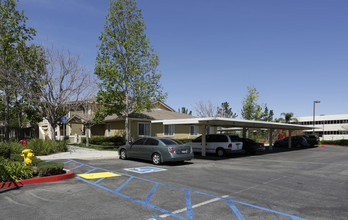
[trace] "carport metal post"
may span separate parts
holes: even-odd
[[[243,130],[243,138],[246,138],[247,137],[246,133],[247,135],[247,128],[244,127]]]
[[[206,156],[206,134],[207,126],[205,125],[203,126],[202,139],[202,156]]]
[[[288,130],[289,134],[288,138],[289,136],[288,147],[288,148],[292,148],[291,147],[292,142],[291,144],[292,140],[291,141],[292,137],[291,139],[292,135],[291,137],[292,130]]]
[[[273,129],[269,129],[269,149],[272,150],[273,148],[273,139],[272,141],[273,135],[272,136],[273,133]]]

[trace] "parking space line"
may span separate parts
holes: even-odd
[[[186,205],[187,209],[187,219],[190,220],[192,219],[193,220],[193,214],[192,205],[190,192],[189,190],[185,190]]]
[[[262,210],[270,212],[289,217],[293,220],[304,220],[306,219],[292,215],[261,207],[235,200],[227,198],[229,196],[218,196],[211,194],[206,193],[188,189],[172,185],[162,183],[123,173],[116,172],[92,166],[72,160],[69,162],[73,162],[81,164],[79,166],[72,168],[75,169],[79,167],[86,166],[95,169],[103,170],[109,172],[129,177],[124,183],[115,190],[113,190],[98,184],[101,180],[96,181],[98,182],[92,182],[78,176],[76,178],[90,184],[130,200],[144,205],[166,214],[159,217],[169,216],[169,215],[176,218],[186,220],[193,220],[193,208],[199,206],[192,206],[191,196],[193,192],[194,193],[208,196],[215,198],[209,202],[221,200],[225,200],[231,208],[233,212],[239,220],[244,220],[243,216],[238,209],[234,204],[235,203]],[[177,211],[172,212],[151,204],[149,202],[152,196],[158,187],[159,185],[166,186],[184,191],[185,193],[186,206],[186,210],[187,218],[184,217],[177,214]],[[122,188],[128,184],[132,179],[136,179],[146,181],[155,184],[148,195],[144,201],[139,200],[119,192]],[[204,204],[202,202],[200,206]]]
[[[148,195],[145,200],[145,203],[149,203],[149,202],[151,199],[154,193],[159,185],[157,182],[153,187]]]
[[[114,191],[117,192],[118,192],[131,181],[134,177],[131,177],[129,178],[120,186]]]
[[[232,209],[238,219],[239,220],[245,220],[241,213],[240,213],[238,209],[230,199],[225,199],[229,205]]]

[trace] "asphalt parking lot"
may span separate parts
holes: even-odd
[[[65,167],[72,170],[77,174],[88,174],[69,180],[55,182],[26,185],[18,189],[0,190],[0,219],[142,219],[146,220],[155,219],[347,219],[348,213],[348,206],[346,202],[348,195],[348,147],[319,147],[305,149],[263,154],[253,156],[237,155],[232,155],[222,159],[214,157],[202,158],[198,156],[193,160],[184,164],[166,164],[159,166],[155,166],[148,162],[136,160],[128,160],[124,161],[117,159],[89,160],[65,159],[59,161],[65,163]],[[119,175],[106,178],[107,174]],[[151,169],[151,167],[160,168],[164,170]]]

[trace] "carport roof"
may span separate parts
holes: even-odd
[[[163,123],[163,125],[177,125],[181,124],[192,125],[205,125],[210,126],[229,127],[252,128],[263,128],[276,129],[299,130],[309,130],[314,128],[311,126],[297,125],[293,124],[279,123],[272,122],[258,121],[238,119],[233,119],[217,117],[210,117],[208,118],[195,118],[183,119],[161,120],[152,120],[151,123]]]

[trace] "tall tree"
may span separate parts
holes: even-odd
[[[257,105],[257,101],[259,97],[259,93],[256,89],[255,87],[249,87],[248,85],[247,90],[248,88],[248,93],[247,95],[244,99],[242,103],[243,105],[243,107],[241,111],[242,117],[247,120],[257,120],[260,118],[261,110],[262,112],[262,108],[258,103]]]
[[[52,140],[55,140],[55,129],[61,122],[62,117],[66,115],[69,111],[73,109],[78,105],[80,100],[85,100],[93,94],[93,86],[95,82],[92,78],[91,73],[87,70],[85,66],[79,64],[79,56],[74,56],[64,50],[56,50],[52,47],[47,49],[45,54],[47,62],[46,70],[44,70],[43,77],[44,84],[35,91],[31,93],[30,101],[35,105],[39,106],[38,110],[42,118],[46,118],[51,126],[51,136]]]
[[[209,100],[206,102],[205,102],[201,100],[199,102],[195,104],[194,109],[196,113],[199,117],[216,117],[217,115],[217,106],[215,105]]]
[[[24,65],[27,60],[31,60],[31,57],[23,56],[25,53],[29,56],[27,42],[32,40],[36,33],[34,29],[26,26],[26,21],[28,18],[24,16],[24,11],[20,12],[16,10],[17,4],[15,0],[0,0],[0,90],[3,97],[5,109],[5,140],[9,141],[9,130],[11,101],[15,100],[16,92],[18,88],[18,84],[22,72],[25,72]],[[21,58],[26,57],[26,60]]]
[[[229,107],[229,103],[227,102],[223,102],[222,104],[221,102],[221,107],[218,107],[217,110],[217,114],[219,117],[230,118],[236,118],[238,115],[235,113],[233,113],[232,108]]]
[[[160,101],[164,99],[166,95],[162,93],[162,88],[159,83],[161,75],[157,73],[157,68],[159,60],[153,49],[150,45],[145,33],[146,26],[141,11],[137,9],[135,0],[112,0],[106,18],[106,22],[99,38],[101,42],[98,46],[99,50],[96,59],[95,73],[98,77],[100,81],[100,90],[98,93],[97,102],[101,105],[96,114],[96,120],[100,122],[108,115],[116,114],[120,117],[125,117],[125,137],[127,144],[130,140],[129,133],[128,117],[131,112],[136,113],[152,107],[155,100]]]
[[[248,88],[248,93],[246,97],[244,99],[242,103],[243,107],[241,111],[242,115],[243,118],[247,120],[252,120],[271,121],[273,118],[273,114],[274,116],[273,110],[268,110],[267,104],[262,104],[262,106],[257,103],[259,97],[259,93],[256,89],[255,87],[249,87],[248,85],[247,90]]]

